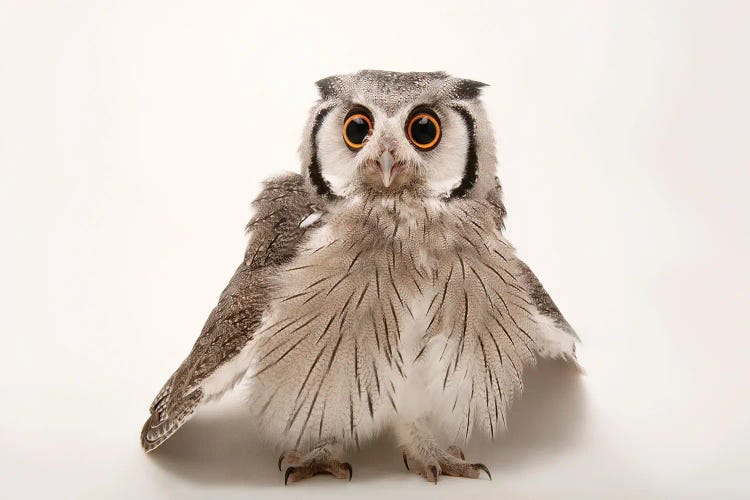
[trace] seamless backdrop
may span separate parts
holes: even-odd
[[[0,496],[7,498],[283,498],[457,498],[746,498],[750,494],[748,368],[748,185],[750,7],[744,2],[480,2],[92,1],[0,0],[0,393]],[[588,374],[581,378],[552,362],[529,373],[528,392],[514,409],[508,433],[491,446],[474,443],[469,451],[492,468],[493,482],[442,478],[436,487],[405,471],[388,437],[351,456],[355,478],[350,484],[323,477],[285,488],[272,451],[243,428],[243,399],[234,397],[205,409],[151,457],[139,451],[138,434],[153,395],[187,352],[242,254],[250,204],[264,178],[299,167],[296,153],[306,112],[317,95],[312,82],[324,76],[366,68],[446,71],[491,84],[484,96],[499,142],[500,177],[506,191],[508,235],[582,337],[580,356]]]

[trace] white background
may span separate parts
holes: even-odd
[[[750,132],[749,9],[746,2],[363,2],[325,2],[7,1],[0,1],[0,331],[1,337],[0,496],[11,498],[397,498],[737,498],[750,496],[748,369],[748,206]],[[187,352],[245,249],[243,228],[262,179],[299,166],[296,151],[306,113],[316,96],[313,81],[325,76],[364,68],[446,71],[489,83],[485,100],[499,140],[500,175],[506,191],[509,236],[585,341],[580,350],[585,378],[549,362],[529,373],[528,392],[514,410],[508,434],[491,445],[476,439],[466,454],[492,468],[493,482],[443,478],[436,487],[405,471],[388,437],[350,457],[355,473],[351,484],[323,476],[285,489],[272,452],[244,429],[242,404],[228,399],[201,412],[156,453],[145,456],[137,438],[152,397]]]

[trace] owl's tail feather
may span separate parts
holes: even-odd
[[[192,415],[203,397],[202,391],[198,388],[187,394],[180,394],[180,391],[175,392],[173,385],[174,375],[166,383],[153,402],[150,408],[150,416],[143,426],[141,434],[141,445],[146,452],[150,452],[158,447],[180,428]]]

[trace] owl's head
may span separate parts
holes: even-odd
[[[363,193],[386,196],[411,191],[421,196],[447,199],[466,196],[481,197],[495,186],[496,159],[492,132],[479,96],[482,83],[452,77],[442,72],[406,73],[367,70],[352,74],[332,76],[317,82],[321,98],[312,109],[301,147],[304,174],[319,195],[331,199],[351,197]]]

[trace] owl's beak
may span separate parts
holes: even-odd
[[[399,164],[394,164],[394,159],[392,154],[388,149],[381,154],[379,161],[379,165],[382,177],[383,184],[385,187],[389,187],[401,169]]]

